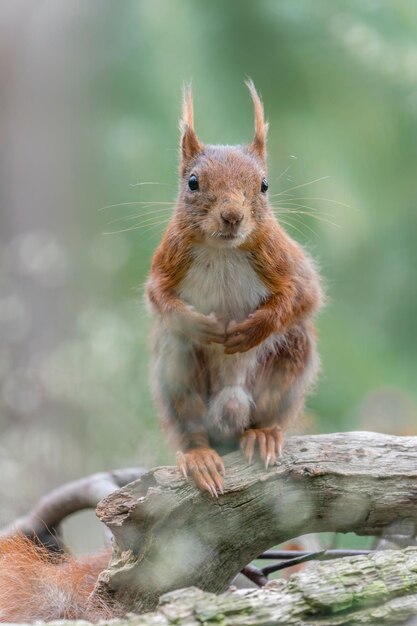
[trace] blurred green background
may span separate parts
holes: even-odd
[[[1,87],[0,254],[0,526],[26,510],[44,492],[58,484],[96,470],[122,466],[173,463],[173,453],[161,435],[149,393],[148,342],[150,324],[141,297],[151,257],[171,210],[176,193],[180,94],[183,82],[193,80],[197,131],[203,142],[238,143],[252,138],[253,114],[244,79],[251,76],[262,95],[270,124],[269,143],[270,188],[273,199],[289,212],[282,217],[290,233],[317,257],[327,284],[328,304],[319,321],[322,375],[299,430],[323,432],[364,429],[403,434],[417,433],[417,299],[416,278],[417,256],[417,4],[404,0],[391,3],[375,0],[209,0],[25,0],[3,0],[0,10]]]

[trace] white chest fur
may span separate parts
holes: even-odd
[[[248,253],[235,248],[219,248],[203,246],[194,248],[194,258],[190,268],[180,287],[180,297],[202,314],[214,313],[229,320],[241,321],[257,308],[260,302],[270,294],[267,287],[263,284],[250,264]]]

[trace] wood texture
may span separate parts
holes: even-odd
[[[157,468],[147,473],[139,480],[111,494],[99,504],[97,511],[100,518],[112,531],[115,541],[114,557],[110,566],[100,577],[95,593],[109,595],[123,601],[130,609],[141,611],[155,609],[160,595],[175,589],[195,586],[205,591],[218,593],[224,591],[236,573],[263,551],[286,540],[306,533],[327,531],[352,532],[362,535],[394,534],[413,536],[417,520],[417,438],[388,436],[374,433],[359,432],[289,438],[282,458],[275,467],[266,470],[256,464],[248,467],[238,452],[225,457],[226,469],[225,494],[217,499],[197,491],[193,485],[184,481],[175,468]],[[335,562],[319,566],[335,571]],[[336,567],[347,568],[350,558]],[[330,597],[333,592],[329,581],[326,585]]]

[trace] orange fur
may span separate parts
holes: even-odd
[[[241,247],[250,253],[253,265],[262,280],[268,287],[271,293],[270,298],[257,310],[258,318],[257,327],[254,319],[251,324],[253,335],[257,331],[252,345],[256,345],[267,337],[273,332],[281,332],[285,331],[298,321],[304,319],[314,313],[322,305],[322,293],[317,273],[314,266],[297,243],[292,240],[278,224],[269,220],[257,229]],[[232,330],[239,333],[239,325]]]
[[[148,297],[151,303],[155,305],[161,313],[165,314],[174,312],[178,310],[184,311],[185,306],[175,294],[175,288],[184,276],[191,262],[191,253],[192,239],[190,235],[182,229],[177,229],[176,224],[172,224],[167,230],[160,245],[155,253],[152,263],[151,276],[147,288]]]
[[[69,556],[51,555],[45,548],[37,546],[23,535],[6,536],[0,539],[0,622],[31,622],[37,620],[49,621],[59,619],[84,619],[92,621],[114,617],[118,611],[109,604],[89,599],[99,573],[105,568],[109,560],[109,553],[105,552],[78,560]]]

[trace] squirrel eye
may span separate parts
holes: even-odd
[[[263,178],[261,184],[261,192],[264,193],[268,190],[268,183],[266,179],[267,178]]]
[[[199,188],[199,184],[198,177],[194,174],[190,176],[188,182],[188,186],[191,191],[197,191]]]

